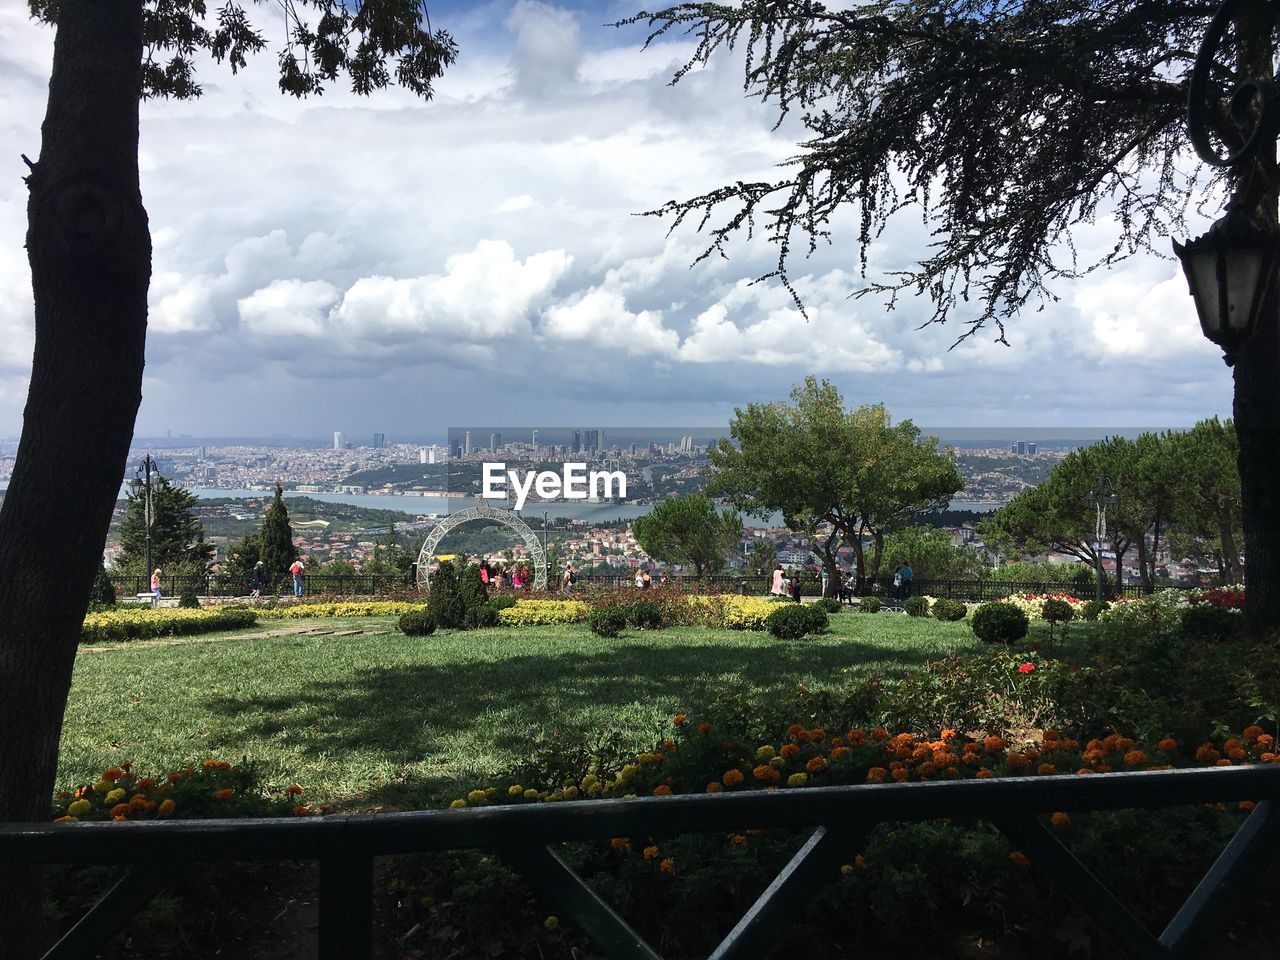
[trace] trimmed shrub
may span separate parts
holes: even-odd
[[[188,587],[181,592],[178,602],[178,607],[186,609],[196,609],[201,606],[197,595],[192,588]]]
[[[903,604],[903,609],[909,616],[922,617],[928,616],[930,606],[928,598],[916,595],[908,597]]]
[[[843,609],[843,604],[837,599],[833,597],[823,597],[813,605],[822,609],[829,614],[839,614]]]
[[[1219,642],[1232,638],[1238,634],[1244,621],[1241,615],[1225,608],[1207,605],[1197,605],[1184,610],[1181,616],[1182,631],[1185,636]]]
[[[436,626],[435,620],[424,606],[401,615],[398,622],[399,630],[407,636],[425,636],[434,633]]]
[[[963,620],[967,613],[967,608],[963,602],[944,598],[933,600],[930,611],[935,618],[941,621],[954,622]]]
[[[144,639],[165,636],[187,635],[244,628],[256,623],[257,617],[254,611],[238,607],[207,607],[196,609],[186,609],[135,607],[87,614],[83,623],[80,641],[87,643]]]
[[[659,629],[664,626],[661,609],[658,604],[650,601],[641,601],[634,604],[629,608],[627,616],[628,622],[634,627],[640,629]]]
[[[1001,601],[983,603],[974,613],[971,622],[974,633],[981,640],[988,643],[1010,644],[1026,636],[1030,622],[1025,613],[1013,604]]]
[[[1094,599],[1086,602],[1081,612],[1082,618],[1087,621],[1097,621],[1100,615],[1106,611],[1110,605],[1107,601],[1103,600]]]
[[[596,609],[591,613],[588,620],[591,631],[598,636],[609,638],[618,636],[626,625],[627,619],[626,613],[621,608],[609,606]]]
[[[1044,601],[1042,618],[1051,623],[1069,623],[1074,617],[1075,612],[1067,600],[1052,598]]]
[[[820,633],[827,629],[828,619],[826,612],[815,604],[809,605],[792,604],[778,607],[767,617],[766,626],[771,634],[779,639],[790,640],[799,639],[806,635]]]
[[[468,629],[490,628],[499,625],[499,611],[487,602],[478,606],[467,609],[465,623]]]
[[[591,609],[588,603],[578,600],[550,600],[520,599],[513,606],[500,610],[499,617],[502,624],[510,626],[526,626],[558,624],[580,622],[587,619]]]
[[[438,628],[460,628],[465,626],[467,608],[460,588],[459,577],[451,561],[442,561],[431,579],[430,595],[427,606]]]
[[[882,602],[880,598],[875,596],[863,596],[859,602],[859,609],[865,613],[878,613],[882,608]]]
[[[117,603],[117,596],[115,588],[108,577],[105,569],[100,566],[92,588],[90,602],[96,606],[110,607]]]
[[[490,598],[487,602],[496,612],[516,606],[517,598],[509,594],[500,594]]]

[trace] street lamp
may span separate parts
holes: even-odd
[[[134,476],[128,483],[131,492],[135,498],[145,495],[144,508],[144,518],[146,553],[146,566],[145,575],[149,586],[152,569],[152,528],[154,517],[152,491],[152,473],[158,474],[158,469],[154,460],[147,454]]]
[[[1174,251],[1181,261],[1205,336],[1223,349],[1226,363],[1233,366],[1238,352],[1256,329],[1280,262],[1280,238],[1274,225],[1257,219],[1238,192],[1232,199],[1224,216],[1200,237],[1183,244],[1173,240]],[[1216,51],[1231,24],[1236,24],[1237,37],[1249,35],[1244,6],[1250,0],[1225,0],[1214,16],[1200,45],[1189,84],[1187,116],[1189,137],[1199,157],[1210,166],[1231,169],[1252,161],[1265,145],[1273,149],[1275,136],[1280,130],[1280,100],[1275,79],[1242,79],[1231,93],[1228,111],[1235,126],[1237,143],[1224,155],[1215,148],[1209,136],[1210,119],[1208,85]]]
[[[1095,507],[1095,525],[1096,599],[1101,601],[1103,597],[1103,584],[1102,543],[1106,536],[1106,513],[1108,509],[1114,509],[1118,506],[1119,498],[1111,489],[1111,483],[1105,475],[1100,475],[1096,488],[1086,495],[1085,500]],[[1122,572],[1117,562],[1117,583],[1122,584]]]

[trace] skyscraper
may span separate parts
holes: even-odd
[[[576,454],[582,451],[582,435],[580,430],[574,430],[573,433],[571,452]]]
[[[471,431],[467,430],[465,433],[463,445],[463,455],[468,456],[473,452],[472,437]]]
[[[428,449],[424,447],[419,449],[419,464],[428,464],[428,455],[429,457]]]
[[[537,429],[533,429],[531,435],[531,446],[536,451],[539,447],[539,432]]]
[[[1034,442],[1027,442],[1027,453],[1033,455],[1037,453],[1037,444]]]
[[[489,449],[495,453],[500,449],[503,443],[502,433],[498,432],[490,433],[489,444]]]
[[[344,434],[339,431],[335,431],[333,435],[333,450],[340,450],[344,448]]]
[[[384,433],[374,433],[372,439],[372,446],[375,448],[383,448],[386,444],[386,438]]]

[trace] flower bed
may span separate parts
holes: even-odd
[[[526,626],[559,624],[580,622],[586,620],[592,609],[590,604],[581,600],[561,600],[519,599],[515,605],[499,611],[498,616],[500,623],[505,626]]]
[[[92,643],[152,638],[166,636],[187,635],[243,628],[255,624],[258,614],[247,608],[200,608],[120,609],[87,614],[82,627],[81,643]]]
[[[260,619],[335,618],[382,616],[397,616],[423,608],[423,604],[404,601],[328,601],[322,602],[307,602],[271,607],[253,608]]]

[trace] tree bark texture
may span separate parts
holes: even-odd
[[[0,821],[37,821],[49,818],[61,728],[82,621],[124,471],[141,392],[151,245],[139,184],[138,151],[142,45],[142,0],[61,0],[40,156],[29,178],[27,250],[32,273],[35,311],[35,347],[31,380],[14,471],[0,515],[0,777]],[[24,959],[32,944],[13,941],[31,927],[38,908],[15,921],[11,892],[33,890],[30,880],[0,866],[0,922],[8,955]]]

